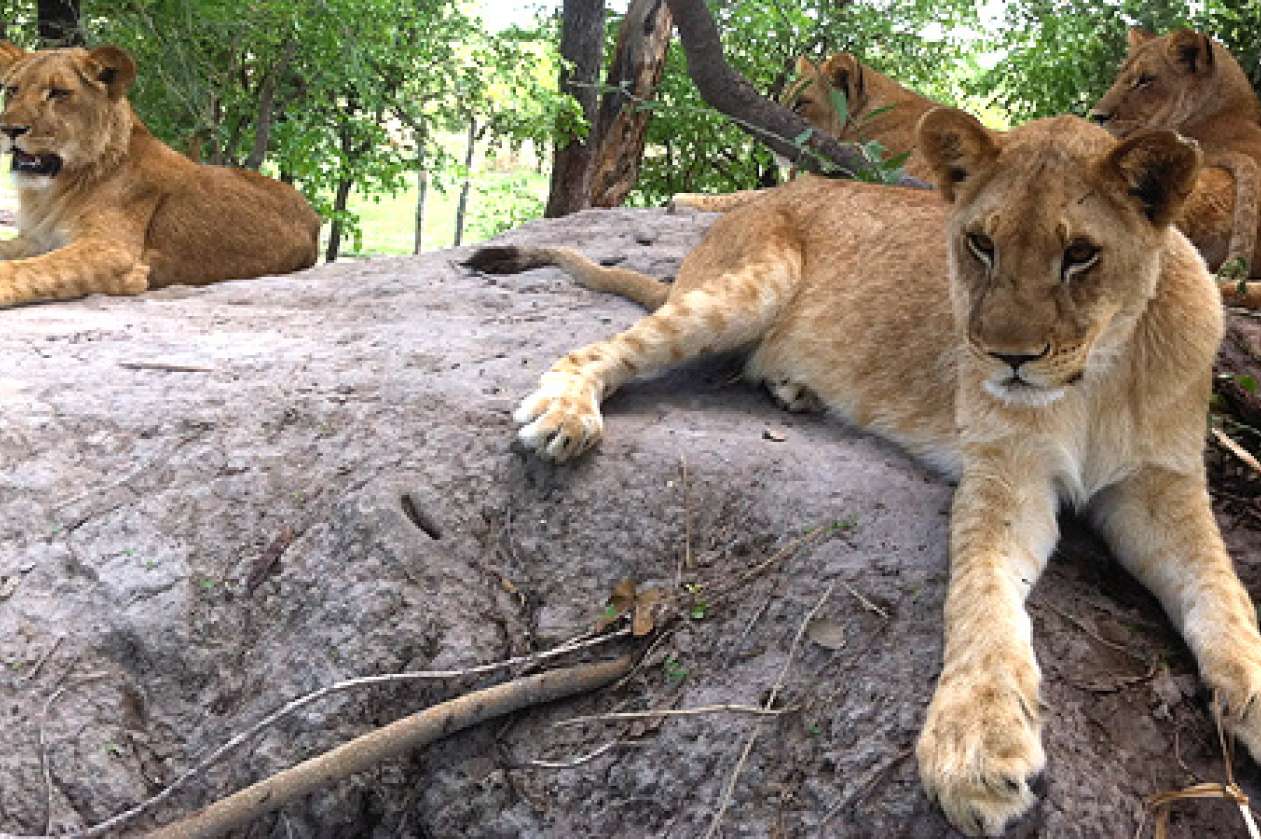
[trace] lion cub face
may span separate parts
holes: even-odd
[[[1186,29],[1159,37],[1135,27],[1129,31],[1129,53],[1112,86],[1090,112],[1090,118],[1118,137],[1125,137],[1141,127],[1176,129],[1197,113],[1199,102],[1215,95],[1214,83],[1219,76],[1219,63],[1234,62],[1227,51],[1215,45],[1209,37]]]
[[[920,145],[933,168],[944,196],[955,204],[949,221],[951,286],[956,321],[975,369],[979,369],[985,390],[1005,404],[1037,407],[1055,402],[1073,386],[1106,369],[1127,339],[1155,289],[1161,243],[1174,213],[1193,185],[1201,157],[1195,145],[1168,131],[1144,131],[1119,145],[1106,131],[1088,126],[1074,132],[1066,117],[1032,123],[1001,138],[993,137],[974,119],[960,112],[939,109],[926,114],[919,125]]]
[[[67,173],[100,160],[107,146],[127,140],[119,133],[128,130],[129,106],[123,97],[135,76],[135,65],[125,52],[115,47],[102,47],[90,51],[77,48],[24,53],[7,43],[0,46],[0,67],[9,62],[3,70],[4,107],[0,117],[0,145],[12,154],[12,170],[21,187],[42,187]]]

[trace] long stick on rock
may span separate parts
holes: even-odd
[[[601,688],[629,672],[635,661],[634,653],[619,658],[552,670],[466,694],[397,721],[280,772],[207,807],[199,813],[149,834],[150,839],[200,839],[221,835],[314,790],[368,768],[411,749],[415,749],[470,726],[514,711]]]

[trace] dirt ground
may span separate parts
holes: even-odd
[[[151,795],[207,751],[296,695],[353,675],[469,666],[551,646],[590,627],[620,579],[684,592],[690,607],[630,680],[603,691],[480,726],[292,804],[238,833],[250,837],[703,837],[750,734],[757,733],[717,837],[933,837],[954,835],[920,791],[911,749],[939,667],[949,485],[890,446],[825,417],[784,415],[761,393],[735,380],[736,361],[722,358],[627,387],[609,402],[603,447],[570,467],[545,466],[512,445],[511,407],[558,354],[627,325],[641,313],[631,304],[576,288],[554,269],[492,279],[459,266],[464,250],[327,266],[295,276],[0,311],[0,712],[0,833],[28,835],[89,826]],[[1029,602],[1044,681],[1048,762],[1038,806],[1010,836],[1134,836],[1148,795],[1225,777],[1222,753],[1191,658],[1153,601],[1079,524],[1065,519],[1063,542]],[[348,693],[302,711],[238,752],[136,828],[150,827],[355,735],[493,679],[396,685]],[[668,278],[712,219],[621,209],[526,225],[505,241],[572,244],[599,258]],[[1261,596],[1261,478],[1234,455],[1209,447],[1217,513],[1252,596]],[[794,635],[830,585],[832,592],[787,670],[777,718],[727,713],[558,727],[554,723],[585,713],[762,701],[784,668]],[[1259,321],[1238,316],[1219,374],[1220,408],[1247,426],[1248,374],[1258,378]],[[1220,800],[1175,804],[1171,837],[1242,836],[1239,814]],[[722,599],[720,588],[819,527],[825,533]],[[1261,801],[1261,771],[1243,754],[1233,770],[1245,792]],[[1240,425],[1226,424],[1229,435],[1256,453],[1261,440]]]

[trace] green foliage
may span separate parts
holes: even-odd
[[[531,219],[542,217],[544,204],[532,179],[523,173],[496,177],[487,185],[477,190],[475,199],[471,205],[469,232],[473,240],[489,239],[507,230],[514,228]]]
[[[569,104],[554,93],[555,47],[538,32],[489,33],[467,3],[432,0],[265,0],[245,4],[230,0],[82,0],[82,24],[90,44],[113,42],[132,52],[140,68],[131,99],[151,130],[178,150],[197,148],[208,162],[256,166],[291,178],[325,217],[339,221],[352,238],[358,235],[356,213],[333,199],[347,183],[368,194],[398,193],[417,169],[422,165],[439,185],[451,176],[456,163],[435,139],[440,132],[455,129],[476,118],[488,142],[518,144],[527,139],[542,140]],[[0,3],[10,21],[8,37],[34,48],[34,3]]]
[[[974,4],[957,0],[881,3],[870,0],[840,4],[830,0],[735,0],[712,7],[729,62],[761,92],[776,97],[791,77],[797,56],[820,58],[835,51],[851,51],[876,68],[943,101],[955,101],[954,89],[942,71],[962,58],[964,44],[957,33],[975,20]],[[688,76],[684,54],[677,40],[671,44],[648,135],[648,147],[632,202],[643,205],[658,204],[677,192],[730,191],[775,182],[777,172],[771,152],[703,103]],[[893,172],[874,167],[872,179],[886,180]]]
[[[1261,82],[1261,6],[1254,0],[1206,0],[1197,3],[1153,0],[1015,0],[1005,4],[1004,16],[992,38],[980,46],[1005,56],[969,86],[970,92],[1006,110],[1014,122],[1061,113],[1083,114],[1107,90],[1126,51],[1126,31],[1133,24],[1160,34],[1184,25],[1211,34],[1231,50],[1257,87]]]

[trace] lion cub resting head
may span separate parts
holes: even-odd
[[[1261,247],[1261,214],[1257,211],[1261,195],[1261,102],[1240,65],[1224,46],[1203,34],[1185,29],[1158,36],[1139,28],[1131,28],[1128,37],[1129,51],[1112,86],[1093,108],[1089,117],[1121,139],[1142,128],[1169,128],[1199,142],[1207,164],[1230,171],[1235,183],[1211,177],[1216,170],[1208,168],[1182,215],[1179,225],[1196,244],[1211,265],[1222,265],[1229,257],[1238,264],[1225,266],[1227,272],[1261,277],[1261,262],[1255,258]],[[1237,289],[1227,282],[1221,287],[1228,301],[1256,308],[1261,307],[1261,283]]]
[[[968,834],[996,834],[1035,800],[1028,781],[1045,767],[1038,671],[1024,602],[1057,542],[1057,510],[1068,505],[1087,515],[1128,570],[1154,592],[1198,659],[1201,677],[1226,705],[1226,724],[1256,757],[1261,757],[1261,645],[1255,609],[1231,566],[1209,505],[1202,459],[1212,360],[1223,330],[1221,308],[1213,282],[1190,242],[1170,224],[1197,179],[1200,152],[1171,131],[1138,132],[1123,142],[1073,116],[1033,122],[999,137],[962,112],[939,108],[920,120],[918,143],[942,190],[928,193],[813,178],[800,180],[720,218],[684,263],[668,293],[651,277],[598,265],[567,249],[486,248],[470,261],[487,271],[559,264],[588,286],[622,292],[656,310],[614,338],[574,350],[554,364],[515,412],[519,440],[542,457],[562,462],[592,447],[603,433],[600,403],[625,382],[703,353],[748,348],[747,371],[791,408],[820,403],[855,423],[885,436],[960,477],[952,509],[943,665],[917,746],[920,778],[952,823]]]
[[[58,49],[28,53],[7,42],[0,42],[0,75],[4,89],[4,107],[0,117],[0,146],[12,155],[12,171],[19,190],[19,236],[0,245],[0,306],[98,293],[131,294],[173,283],[199,284],[296,270],[314,264],[320,219],[293,188],[253,172],[194,164],[153,137],[135,114],[125,96],[137,73],[129,54],[116,47]]]

